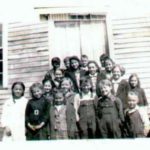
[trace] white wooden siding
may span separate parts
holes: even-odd
[[[13,82],[20,81],[21,81],[25,83],[26,89],[26,95],[28,98],[29,94],[29,88],[33,82],[41,82],[45,74],[49,68],[49,60],[48,39],[48,23],[45,22],[41,23],[19,23],[9,24],[8,41],[8,69],[9,87],[9,89]]]
[[[125,20],[124,18],[116,19],[112,20],[113,39],[114,45],[114,55],[116,63],[123,65],[126,69],[126,73],[125,77],[127,80],[131,73],[136,73],[139,75],[141,83],[141,87],[145,89],[148,100],[150,103],[150,15],[146,17],[126,18]]]

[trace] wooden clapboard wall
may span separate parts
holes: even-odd
[[[145,90],[149,101],[150,103],[150,16],[146,17],[140,17],[121,19],[113,19],[112,22],[113,39],[114,43],[114,58],[117,63],[123,65],[126,69],[126,74],[125,78],[128,79],[129,75],[132,73],[136,73],[140,76],[141,85]]]
[[[9,24],[8,35],[8,69],[9,87],[9,89],[13,82],[19,81],[23,81],[25,83],[26,89],[26,95],[28,98],[29,94],[29,88],[33,82],[41,82],[45,73],[46,73],[49,68],[49,60],[48,39],[48,24],[45,22],[42,23],[19,23]]]

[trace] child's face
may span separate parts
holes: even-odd
[[[37,87],[35,87],[32,92],[34,93],[32,93],[35,98],[40,99],[41,98],[43,94],[43,90],[41,88]]]
[[[55,74],[55,78],[58,82],[59,81],[62,79],[63,75],[61,70],[56,70]]]
[[[65,93],[69,91],[70,91],[71,87],[71,85],[69,81],[68,80],[64,80],[61,85],[61,88],[63,91]]]
[[[82,88],[82,92],[84,93],[88,93],[89,92],[91,88],[91,85],[88,81],[87,83],[83,83]]]
[[[12,90],[13,94],[15,98],[20,98],[22,96],[23,92],[23,88],[20,84],[16,84]]]
[[[70,66],[71,65],[73,69],[77,70],[79,67],[79,62],[77,60],[73,59],[72,58],[71,62]]]
[[[55,105],[60,105],[64,104],[64,97],[62,93],[57,93],[55,96]]]
[[[50,81],[46,81],[43,86],[44,87],[44,91],[47,93],[49,93],[51,91],[52,87],[51,82]]]
[[[70,68],[70,60],[68,59],[66,59],[64,63],[64,64],[66,68]]]
[[[129,81],[131,86],[134,87],[136,87],[138,85],[138,81],[136,77],[134,76],[129,80],[131,81]]]
[[[111,93],[111,88],[112,90],[111,86],[107,85],[102,85],[104,86],[100,86],[100,89],[102,96],[109,96]]]
[[[105,63],[105,67],[106,71],[111,71],[113,66],[112,62],[110,60],[106,60]]]
[[[138,100],[139,99],[135,96],[129,96],[128,99],[128,105],[129,109],[132,109],[136,107]]]
[[[56,69],[60,67],[60,63],[58,62],[53,62],[52,66]]]
[[[113,74],[113,78],[114,80],[118,80],[121,76],[121,72],[119,67],[115,67],[112,72]]]
[[[88,62],[88,58],[84,57],[82,57],[81,60],[82,66],[85,67],[87,66]]]
[[[90,63],[88,66],[88,70],[90,74],[95,74],[97,69],[96,65],[94,63]]]

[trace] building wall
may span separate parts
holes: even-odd
[[[123,18],[113,19],[112,22],[113,44],[114,42],[114,58],[117,63],[120,64],[125,67],[126,71],[125,79],[129,79],[128,78],[131,73],[136,73],[139,75],[141,83],[141,88],[142,86],[145,90],[149,101],[150,103],[150,16],[143,16],[139,17],[133,17]]]

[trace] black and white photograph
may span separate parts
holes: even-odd
[[[92,148],[98,149],[96,143],[104,142],[106,139],[106,144],[119,140],[130,143],[139,140],[138,143],[141,141],[148,141],[150,136],[150,8],[150,1],[146,0],[61,0],[15,0],[11,1],[5,0],[0,0],[0,143],[21,142],[27,143],[30,142],[46,142],[47,144],[53,142],[62,147],[60,142],[73,142],[82,144],[82,141],[87,143],[92,141]]]

